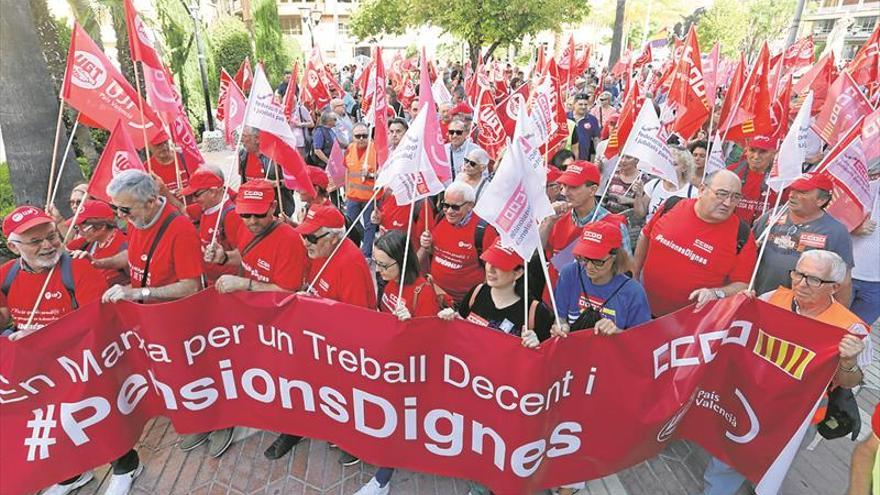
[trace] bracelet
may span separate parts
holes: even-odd
[[[247,290],[250,291],[254,290],[253,289],[253,279],[249,279]]]
[[[229,258],[228,254],[224,250],[223,252],[224,256],[223,260],[219,263],[222,265],[224,265],[228,262]]]
[[[859,369],[858,362],[851,367],[849,368],[843,368],[839,363],[838,368],[838,369],[846,373],[854,373]]]

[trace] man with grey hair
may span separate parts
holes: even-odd
[[[471,128],[469,120],[463,115],[457,114],[452,119],[448,126],[447,131],[449,142],[446,146],[446,152],[450,159],[450,164],[453,178],[461,172],[465,155],[473,149],[480,147],[470,139],[470,132]]]
[[[485,187],[490,182],[490,177],[487,170],[490,158],[487,152],[481,148],[476,147],[467,152],[463,160],[461,169],[462,173],[458,175],[456,180],[463,182],[471,186],[475,191],[475,201],[478,201]]]
[[[438,291],[444,292],[454,304],[460,303],[468,291],[484,279],[484,274],[480,258],[484,248],[491,246],[497,236],[496,231],[474,213],[473,209],[476,199],[476,193],[470,185],[460,181],[456,181],[447,187],[440,209],[445,215],[430,231],[421,234],[417,256],[423,266],[430,266],[430,275]]]
[[[252,180],[268,180],[281,189],[280,205],[286,215],[291,216],[295,213],[295,203],[293,191],[288,189],[282,184],[276,183],[283,178],[279,164],[273,164],[271,160],[260,151],[260,130],[247,125],[243,130],[242,139],[242,148],[239,152],[239,173],[242,184]]]
[[[808,174],[793,182],[788,189],[790,193],[787,212],[777,221],[772,224],[766,238],[767,245],[759,266],[755,282],[755,290],[759,295],[781,286],[790,287],[789,271],[793,269],[802,252],[814,249],[828,250],[837,253],[845,262],[848,267],[837,296],[838,301],[849,308],[852,290],[850,271],[854,265],[852,242],[848,229],[837,220],[825,212],[825,207],[831,202],[832,180],[825,174]],[[764,233],[773,212],[769,210],[755,222],[753,229],[756,238],[760,238]]]
[[[330,102],[329,107],[336,116],[336,123],[333,128],[337,141],[343,151],[352,143],[352,135],[354,122],[345,110],[345,104],[341,98],[333,98]]]
[[[863,380],[862,367],[870,365],[872,357],[869,352],[863,352],[865,344],[862,340],[868,336],[868,326],[835,298],[847,276],[848,269],[844,260],[835,252],[819,249],[802,252],[794,268],[789,271],[791,289],[782,286],[762,295],[761,299],[775,306],[815,320],[847,330],[838,345],[839,363],[829,388],[841,387],[847,389],[855,387]],[[746,479],[728,465],[713,456],[704,474],[704,495],[734,495]],[[825,417],[828,401],[827,392],[821,402],[801,445],[802,450],[811,441],[817,431],[816,427]]]

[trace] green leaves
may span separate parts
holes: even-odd
[[[280,21],[275,0],[256,0],[254,7],[253,33],[255,48],[255,55],[257,60],[262,60],[266,74],[273,87],[280,83],[284,71],[290,68],[290,58],[283,45],[284,39],[280,27]]]

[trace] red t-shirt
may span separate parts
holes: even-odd
[[[265,172],[263,169],[263,165],[257,154],[252,153],[248,153],[245,168],[245,177],[246,181],[261,179],[265,179]]]
[[[238,238],[242,230],[247,231],[242,221],[236,212],[232,203],[228,200],[224,206],[209,214],[201,212],[198,218],[198,230],[202,254],[211,242],[218,216],[227,208],[220,231],[217,236],[217,240],[224,249],[228,251],[235,248],[235,242]],[[238,274],[238,268],[234,266],[228,266],[203,262],[203,268],[209,282],[213,283],[220,276],[224,274]]]
[[[426,281],[423,277],[419,277],[411,284],[405,285],[402,296],[403,301],[410,313],[412,317],[436,316],[440,309],[433,286]],[[384,288],[380,303],[380,311],[392,313],[396,310],[397,304],[397,297],[399,290],[399,280],[393,280],[387,282]],[[419,293],[417,299],[415,296],[415,289],[419,287]],[[414,308],[413,302],[416,303]]]
[[[398,206],[396,200],[392,195],[388,194],[382,200],[379,209],[381,216],[381,222],[379,226],[380,235],[391,230],[397,230],[405,233],[408,225],[411,206],[409,205]],[[425,230],[426,225],[430,227],[435,223],[433,211],[425,202],[420,202],[416,207],[416,212],[411,233],[411,238],[414,248],[418,249],[419,237]]]
[[[880,403],[874,407],[875,408],[874,412],[872,416],[872,429],[875,436],[880,437]]]
[[[27,321],[48,274],[48,272],[37,273],[29,272],[22,268],[16,276],[2,305],[8,308],[11,317],[18,330],[38,329],[55,321],[73,310],[71,297],[62,281],[60,262],[53,271],[42,300],[29,327]],[[80,307],[100,299],[108,287],[103,275],[86,259],[75,259],[71,264],[74,286],[74,295]],[[0,280],[4,280],[7,274],[14,264],[19,263],[19,258],[7,262],[0,269]]]
[[[736,254],[737,234],[740,220],[734,215],[723,222],[715,224],[706,222],[698,217],[694,209],[696,199],[680,200],[669,212],[659,209],[641,232],[649,242],[642,273],[644,285],[653,315],[661,316],[691,304],[688,298],[691,292],[699,288],[718,288],[734,282],[749,282],[756,260],[756,244],[751,233],[740,253]]]
[[[476,227],[480,219],[476,214],[472,214],[467,223],[462,226],[453,226],[444,217],[431,231],[434,250],[431,263],[430,271],[435,283],[450,295],[457,304],[470,289],[484,280],[484,271],[479,261],[475,241],[475,235]],[[483,251],[491,247],[497,236],[496,230],[487,225],[482,243]]]
[[[743,198],[738,204],[735,211],[736,215],[750,226],[766,211],[772,208],[775,203],[777,194],[772,189],[765,185],[766,174],[752,171],[745,163],[741,162],[731,165],[728,169],[733,171],[739,175],[741,180],[744,180],[741,191]],[[784,201],[788,198],[786,193],[781,200]]]
[[[286,290],[295,291],[302,287],[305,274],[309,265],[309,259],[301,236],[289,224],[280,223],[271,233],[260,241],[246,253],[242,255],[242,268],[244,277],[257,281],[267,283],[272,283]],[[248,229],[241,227],[236,245],[240,252],[250,243],[255,235]]]
[[[319,296],[341,302],[372,309],[376,308],[376,290],[370,270],[360,249],[350,240],[346,238],[341,246],[315,283],[314,288]],[[310,268],[307,283],[311,282],[324,264],[327,258],[318,258],[310,260]]]
[[[173,161],[169,164],[162,164],[157,161],[153,155],[146,165],[148,170],[160,177],[170,192],[178,192],[177,174],[175,164]],[[178,155],[178,164],[180,168],[180,179],[182,188],[187,187],[189,177],[180,155]]]
[[[202,258],[198,233],[186,215],[180,215],[171,221],[155,250],[150,265],[150,269],[146,284],[140,284],[145,268],[147,256],[154,239],[165,218],[177,210],[169,204],[165,204],[159,219],[148,229],[137,229],[129,222],[129,247],[128,251],[129,269],[132,287],[160,287],[183,280],[200,278],[202,274]]]
[[[93,260],[107,258],[114,256],[128,248],[128,240],[127,235],[122,229],[115,229],[108,239],[103,243],[87,243],[84,238],[80,237],[69,242],[67,246],[69,250],[79,250],[89,252]],[[108,269],[98,269],[104,276],[108,286],[119,284],[126,285],[129,281],[129,276],[126,270]]]

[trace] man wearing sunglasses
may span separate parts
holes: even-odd
[[[847,265],[840,256],[830,251],[816,249],[802,253],[794,268],[789,273],[791,289],[783,286],[764,294],[760,298],[779,308],[844,329],[848,332],[839,340],[838,351],[839,359],[838,368],[833,376],[829,390],[839,387],[849,389],[859,384],[863,378],[862,367],[870,365],[872,358],[870,350],[866,351],[864,339],[868,336],[868,326],[835,298],[847,274]],[[713,456],[704,474],[704,495],[734,495],[746,478],[729,466]],[[818,426],[826,417],[828,402],[827,392],[822,399],[801,444],[801,449],[807,446],[815,436]]]
[[[128,241],[126,232],[117,226],[115,214],[110,206],[105,202],[96,200],[88,200],[83,203],[81,212],[77,217],[76,229],[79,236],[68,243],[67,247],[73,257],[90,259],[94,267],[99,268],[106,280],[109,287],[115,284],[127,284],[129,280],[128,272],[124,269],[102,268],[103,260],[118,255],[127,249]]]
[[[364,236],[361,249],[367,259],[371,257],[372,245],[376,227],[370,220],[374,204],[368,202],[373,197],[376,173],[376,151],[373,146],[369,146],[369,134],[367,126],[362,123],[356,123],[353,129],[354,145],[349,147],[345,155],[346,176],[345,183],[346,200],[345,205],[345,214],[348,219],[353,222],[357,219],[362,210],[367,209],[361,219],[364,231]]]
[[[449,142],[446,147],[446,151],[450,159],[450,165],[452,172],[453,178],[461,172],[464,164],[464,159],[471,150],[480,148],[470,138],[471,124],[464,115],[456,114],[449,123],[447,131]]]
[[[742,199],[740,179],[730,170],[721,170],[708,176],[696,199],[670,198],[659,207],[652,218],[642,230],[636,249],[634,278],[642,277],[653,314],[659,317],[680,309],[695,301],[697,310],[710,301],[733,295],[747,288],[756,260],[757,251],[754,238],[746,225],[734,214],[737,203]]]

